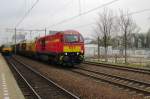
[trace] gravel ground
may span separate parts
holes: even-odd
[[[150,75],[146,74],[142,74],[129,71],[119,70],[111,68],[99,67],[101,66],[97,67],[99,66],[90,65],[86,64],[87,65],[83,65],[80,67],[91,69],[89,70],[94,70],[95,71],[107,73],[107,74],[116,75],[129,78],[138,80],[143,81],[149,82],[150,84]]]
[[[109,84],[101,82],[98,82],[94,80],[87,77],[82,76],[78,74],[74,73],[70,71],[66,67],[65,69],[58,67],[45,64],[32,60],[18,56],[15,56],[18,58],[28,64],[31,64],[33,68],[37,69],[41,73],[54,81],[59,84],[66,89],[72,92],[78,96],[79,96],[83,99],[143,99],[143,97],[141,96],[136,96],[133,94],[129,94],[129,92],[122,91],[117,88],[116,88]]]

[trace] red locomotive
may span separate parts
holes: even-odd
[[[52,35],[48,35],[43,37],[41,37],[31,43],[26,43],[24,50],[20,50],[24,52],[20,52],[18,53],[23,53],[27,55],[29,54],[29,55],[38,57],[44,59],[44,57],[47,57],[48,60],[54,62],[58,63],[59,64],[69,64],[73,65],[74,64],[78,64],[82,62],[84,58],[84,40],[82,36],[79,32],[73,30],[70,30],[66,31],[61,31],[56,33]],[[25,44],[24,42],[23,44]]]

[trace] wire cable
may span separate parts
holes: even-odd
[[[76,15],[67,19],[61,21],[48,27],[49,29],[49,27],[53,27],[64,23],[74,19],[81,16],[85,15],[96,10],[109,5],[114,3],[120,0],[114,0],[112,1],[111,1],[102,5],[99,6],[95,8],[89,10],[85,12],[81,13],[78,15]]]
[[[150,9],[144,9],[142,10],[141,10],[129,13],[129,15],[132,15],[141,13],[145,12],[150,11]]]
[[[15,28],[19,26],[27,16],[29,14],[39,1],[40,0],[36,0],[36,1],[32,6],[25,14],[22,19],[21,17],[21,21],[20,19],[17,24],[16,23]]]
[[[135,11],[128,14],[131,15],[132,15],[141,13],[150,11],[150,9],[145,9],[137,11]],[[85,27],[90,25],[97,24],[94,22],[93,22],[86,24],[77,26],[73,28],[80,28]]]
[[[67,7],[73,2],[71,1],[70,1],[67,3],[62,7],[61,7],[57,10],[53,12],[54,13],[50,15],[50,17],[54,17],[56,14],[57,11],[57,15],[59,13]]]

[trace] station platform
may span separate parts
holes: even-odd
[[[7,64],[5,60],[1,54],[0,55],[0,99],[25,99],[18,85],[17,84],[17,83],[14,77]]]

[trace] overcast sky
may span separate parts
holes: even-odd
[[[59,25],[53,26],[53,25],[63,20],[74,16],[79,14],[79,12],[84,12],[114,0],[80,0],[81,5],[81,9],[79,9],[79,0],[40,0],[37,4],[28,15],[17,28],[32,29],[44,29],[45,27],[49,29],[50,30],[61,30],[74,29],[80,31],[83,35],[85,37],[89,37],[94,33],[93,30],[94,25],[89,23],[92,23],[96,21],[98,17],[98,12],[102,12],[104,8],[101,8],[83,16],[77,18],[68,22]],[[7,36],[9,41],[14,32],[7,32],[3,29],[8,28],[14,28],[16,24],[20,21],[25,14],[31,7],[36,1],[37,0],[0,0],[0,39],[1,43],[8,41],[6,40]],[[131,12],[137,11],[145,9],[150,9],[150,0],[119,0],[114,3],[106,7],[115,10],[113,11],[118,11],[118,9],[128,10]],[[140,26],[142,32],[146,32],[150,26],[150,11],[146,11],[148,12],[145,12],[133,15],[133,17],[138,25]],[[37,32],[33,32],[33,36],[43,35],[43,32],[39,33]],[[28,38],[29,34],[27,34]],[[90,25],[85,25],[88,24]]]

